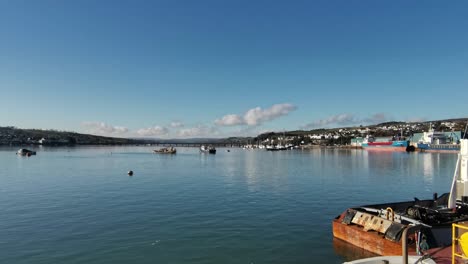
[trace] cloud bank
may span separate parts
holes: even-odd
[[[352,124],[357,122],[357,119],[353,114],[345,113],[344,114],[334,115],[327,118],[314,121],[303,126],[303,128],[309,128],[326,127],[330,125],[337,125],[339,126]]]
[[[175,128],[179,128],[184,127],[184,124],[180,122],[171,122],[170,127]]]
[[[153,126],[155,127],[144,128],[137,130],[137,134],[141,136],[164,136],[168,134],[170,130],[165,127],[157,126]]]
[[[377,113],[369,117],[362,120],[363,123],[370,124],[376,124],[385,122],[390,120],[391,118],[387,115],[383,113]]]
[[[213,127],[209,127],[202,125],[198,125],[200,126],[192,127],[193,128],[180,129],[178,132],[178,136],[183,138],[198,137],[209,137],[218,135],[218,131],[214,128]]]
[[[86,132],[86,133],[100,135],[122,135],[128,132],[129,130],[128,128],[120,126],[115,126],[101,122],[82,122],[81,125]]]
[[[245,123],[244,119],[240,116],[235,114],[229,114],[224,116],[220,119],[215,120],[215,124],[221,126],[232,126],[241,125],[245,124]]]
[[[333,126],[338,126],[336,127],[349,125],[370,124],[376,124],[386,122],[392,119],[387,114],[383,113],[377,113],[365,118],[360,118],[350,113],[341,114],[330,116],[324,119],[317,120],[309,123],[301,127],[301,129],[306,129],[323,128]]]
[[[287,103],[281,104],[276,104],[267,109],[263,109],[259,107],[253,108],[247,111],[244,115],[230,114],[226,115],[219,119],[215,119],[215,124],[219,126],[229,126],[244,125],[253,126],[260,125],[265,122],[273,120],[282,116],[288,115],[291,112],[297,109],[297,107],[291,104]]]
[[[410,122],[424,122],[428,120],[427,118],[423,117],[413,117],[409,118],[405,121]]]

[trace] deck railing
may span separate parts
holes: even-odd
[[[452,224],[452,264],[459,263],[464,263],[468,260],[468,256],[463,251],[467,251],[468,254],[468,239],[466,238],[462,238],[461,236],[466,233],[468,232],[468,223],[463,223],[455,224],[456,223]],[[456,261],[460,258],[461,262]]]

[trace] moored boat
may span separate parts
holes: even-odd
[[[378,150],[399,151],[406,151],[409,146],[409,141],[402,137],[395,137],[388,139],[384,141],[379,141],[375,138],[371,136],[367,136],[363,141],[361,145],[362,148],[369,150]]]
[[[215,147],[211,146],[207,146],[203,145],[200,147],[200,151],[203,153],[216,154],[216,151]]]
[[[273,145],[275,146],[268,145],[266,148],[267,151],[272,151],[287,150],[287,147],[282,145]]]
[[[31,150],[25,149],[19,149],[16,154],[22,156],[27,156],[36,155],[36,152]]]
[[[348,209],[332,221],[333,236],[337,238],[376,254],[386,256],[401,255],[402,249],[402,236],[404,230],[411,227],[412,231],[408,233],[409,252],[413,254],[450,244],[452,240],[451,234],[452,222],[468,221],[468,140],[461,140],[462,145],[456,166],[450,193],[443,194],[439,198],[436,193],[432,199],[423,200],[415,199],[411,201],[360,206]]]
[[[165,147],[167,148],[162,148],[158,150],[153,150],[154,153],[163,154],[176,154],[176,149],[173,147]]]
[[[421,138],[417,144],[417,148],[422,151],[429,152],[456,152],[460,150],[460,141],[459,141],[461,133],[459,132],[437,132],[433,129],[431,124],[428,132],[424,132]]]
[[[458,144],[439,144],[423,143],[419,143],[418,142],[417,147],[420,151],[427,152],[456,152],[460,150],[460,145]]]

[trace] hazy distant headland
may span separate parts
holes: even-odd
[[[125,138],[109,137],[78,133],[74,132],[52,130],[32,129],[23,129],[10,126],[5,127],[0,127],[0,145],[8,145],[12,146],[31,145],[63,146],[86,145],[129,145],[152,144],[192,144],[197,145],[204,144],[227,145],[239,145],[249,141],[249,138],[237,138],[233,137],[229,138],[201,138],[179,139],[165,139],[143,138]]]
[[[223,146],[239,146],[249,144],[262,144],[269,142],[281,141],[296,145],[345,145],[349,144],[352,138],[369,135],[377,136],[393,136],[400,133],[404,136],[409,136],[413,134],[428,131],[430,124],[437,131],[462,131],[463,138],[467,126],[468,118],[459,118],[455,119],[438,120],[422,122],[388,122],[375,125],[333,128],[321,128],[310,130],[303,130],[285,131],[264,133],[253,137],[204,138],[174,139],[132,138],[124,138],[108,137],[72,132],[52,130],[30,129],[22,129],[10,126],[4,127],[0,127],[0,145],[37,145],[60,146],[87,145],[125,145],[148,144],[190,144],[194,145],[205,144],[211,144]]]

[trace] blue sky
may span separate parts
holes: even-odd
[[[54,129],[123,137],[145,136],[166,138],[189,137],[214,137],[255,135],[261,132],[368,124],[393,120],[406,121],[468,117],[468,1],[462,1],[233,1],[113,1],[109,0],[97,1],[14,1],[0,0],[0,126]]]

